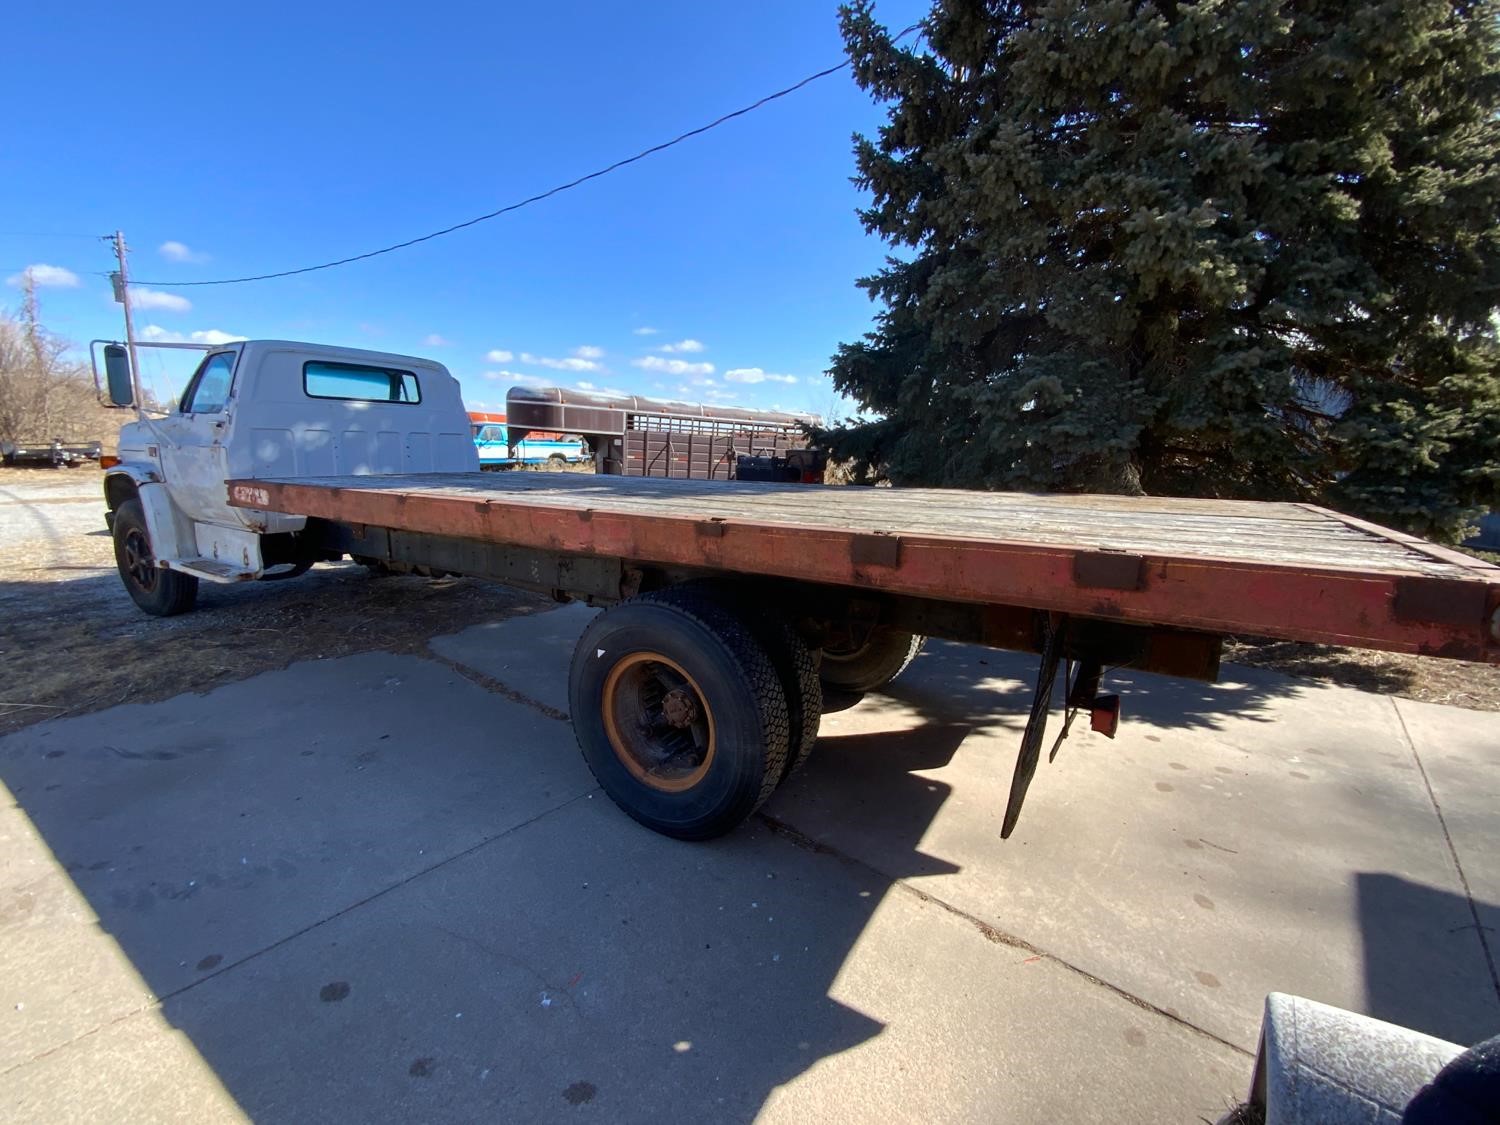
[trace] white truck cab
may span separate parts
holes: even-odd
[[[171,414],[154,417],[143,413],[120,430],[118,460],[107,469],[103,487],[121,576],[133,599],[146,611],[165,616],[191,608],[199,579],[222,582],[288,577],[306,570],[318,557],[298,548],[304,518],[228,506],[227,479],[319,477],[348,475],[480,472],[480,467],[458,383],[440,363],[414,357],[297,342],[265,340],[233,343],[208,350]],[[117,406],[131,404],[130,382],[110,369],[110,396]],[[106,361],[124,362],[124,348],[106,349]]]

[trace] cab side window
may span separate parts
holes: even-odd
[[[217,413],[224,409],[231,389],[235,355],[231,353],[218,353],[207,358],[190,384],[180,407],[182,414]]]

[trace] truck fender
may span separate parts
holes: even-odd
[[[141,485],[158,481],[159,478],[151,467],[124,463],[119,463],[106,471],[103,483],[103,490],[108,511],[112,512],[127,500],[135,498]]]
[[[198,556],[194,523],[176,507],[165,484],[155,481],[138,483],[136,495],[142,505],[153,552],[158,561],[172,563]]]

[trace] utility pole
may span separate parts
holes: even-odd
[[[130,364],[133,392],[138,416],[144,417],[144,405],[134,332],[128,279],[127,248],[123,233],[117,229],[112,238],[119,270],[111,275],[114,291],[115,300],[123,305],[127,348]]]

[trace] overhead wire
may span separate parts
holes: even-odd
[[[73,239],[93,239],[98,236],[74,233],[52,232],[36,232],[0,231],[0,238]]]
[[[853,61],[846,59],[838,64],[816,72],[789,86],[762,97],[750,104],[722,115],[712,121],[569,181],[492,211],[429,233],[370,251],[310,266],[256,275],[223,279],[179,281],[131,279],[132,285],[167,287],[192,287],[240,284],[294,276],[333,268],[384,255],[444,236],[516,211],[610,174],[710,131],[755,111],[770,103],[799,91],[814,82],[851,66]],[[892,38],[894,44],[922,27],[921,23],[911,25]]]

